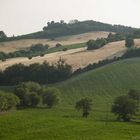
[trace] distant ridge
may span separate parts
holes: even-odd
[[[66,23],[62,20],[59,22],[53,22],[55,21],[48,22],[46,26],[44,26],[42,31],[37,32],[29,34],[13,37],[8,37],[5,41],[11,40],[26,39],[46,39],[46,38],[54,40],[57,37],[72,35],[75,35],[83,33],[97,31],[101,31],[114,32],[124,34],[128,34],[132,33],[137,30],[137,28],[127,27],[129,26],[117,25],[113,25],[105,23],[95,21],[91,20],[84,21],[72,20],[71,22],[67,23]]]

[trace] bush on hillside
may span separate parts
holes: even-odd
[[[107,40],[103,38],[99,39],[98,39],[94,41],[95,40],[90,40],[87,42],[87,46],[88,48],[87,49],[89,50],[98,49],[102,47],[107,44]]]
[[[0,91],[0,111],[3,112],[1,111],[6,111],[16,108],[16,107],[19,103],[20,102],[18,97],[11,93],[7,93],[3,91]]]
[[[57,42],[56,47],[61,47],[63,45],[59,43],[58,44]]]
[[[40,52],[48,50],[49,46],[49,45],[38,44],[34,44],[36,45],[32,45],[30,48],[30,51],[36,52]]]

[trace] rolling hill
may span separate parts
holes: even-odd
[[[95,39],[96,40],[98,38],[103,38],[101,37],[106,38],[108,36],[109,32],[99,31],[95,32],[92,32],[80,34],[77,35],[67,36],[57,38],[54,40],[53,41],[49,39],[24,39],[12,41],[2,42],[0,42],[0,52],[6,52],[4,53],[12,52],[20,50],[27,49],[30,47],[31,47],[31,45],[40,43],[45,45],[46,44],[50,45],[50,47],[55,47],[56,44],[59,43],[63,45],[68,45],[73,44],[84,43],[91,39]]]
[[[47,140],[45,139],[54,140],[94,140],[122,140],[139,139],[140,135],[139,130],[140,130],[140,126],[138,122],[133,122],[129,123],[119,122],[115,121],[116,117],[110,112],[111,105],[114,98],[121,95],[127,94],[128,91],[133,88],[140,89],[140,58],[136,58],[134,59],[130,59],[122,60],[88,72],[79,75],[61,83],[54,85],[60,89],[61,93],[61,102],[59,106],[51,110],[38,108],[39,109],[29,109],[17,111],[12,112],[4,114],[0,116],[0,136],[1,140],[24,140],[22,139],[31,140],[31,139],[38,140]],[[75,102],[84,97],[90,97],[93,101],[93,109],[88,119],[84,119],[80,116],[81,114],[76,112],[74,109]]]
[[[0,62],[0,69],[3,70],[8,67],[15,64],[21,63],[27,65],[29,65],[35,63],[42,63],[45,61],[46,61],[50,63],[56,63],[60,58],[60,57],[66,61],[66,63],[70,64],[73,68],[73,70],[77,70],[76,69],[85,67],[90,64],[92,64],[104,59],[122,55],[126,50],[124,41],[116,41],[118,42],[113,42],[108,44],[101,48],[96,50],[88,51],[86,47],[78,48],[76,48],[76,44],[75,47],[76,49],[71,49],[67,51],[60,51],[48,54],[47,54],[43,57],[37,56],[39,57],[35,57],[30,60],[28,58],[24,57],[20,57],[16,58],[8,59],[6,61],[2,62]],[[136,47],[140,47],[140,39],[136,39],[135,42]]]

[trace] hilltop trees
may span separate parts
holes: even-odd
[[[79,101],[77,102],[76,103],[75,109],[78,111],[82,110],[80,111],[82,111],[82,116],[86,118],[88,117],[90,111],[91,111],[92,102],[93,101],[88,98],[84,98]]]
[[[61,20],[60,22],[56,22],[54,21],[48,22],[46,26],[43,27],[43,32],[36,33],[31,35],[40,38],[53,38],[67,35],[71,35],[83,33],[87,32],[96,31],[107,31],[112,32],[123,33],[127,34],[132,32],[136,30],[133,28],[123,26],[119,25],[103,24],[105,23],[98,22],[91,20],[84,21],[72,20],[68,23],[65,23],[65,22]]]

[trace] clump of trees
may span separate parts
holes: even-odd
[[[138,106],[139,108],[138,104],[140,100],[140,92],[139,92],[135,90],[130,90],[127,96],[121,96],[116,98],[112,107],[112,111],[116,116],[117,114],[117,119],[120,120],[126,121],[130,121],[133,117],[138,111]]]
[[[84,98],[82,99],[77,102],[76,101],[75,109],[78,111],[82,111],[82,116],[86,118],[87,118],[91,110],[92,104],[92,100],[88,98]]]
[[[18,105],[20,101],[18,97],[11,93],[7,93],[3,91],[0,91],[0,112],[7,111],[13,109],[15,109],[17,105]]]
[[[134,44],[134,40],[131,36],[127,36],[125,40],[125,45],[127,48],[131,48],[134,47],[135,43]]]
[[[99,38],[96,40],[90,40],[87,42],[87,46],[88,48],[87,49],[89,50],[98,49],[102,47],[107,44],[107,43],[106,39],[103,38],[99,39]]]
[[[23,57],[28,57],[30,59],[33,57],[37,56],[41,54],[47,53],[49,46],[50,45],[45,44],[47,45],[39,44],[34,44],[36,45],[32,45],[28,50],[21,50],[13,52],[8,53],[0,52],[0,60],[3,60],[8,58]]]
[[[22,108],[35,107],[40,106],[38,105],[43,106],[41,105],[46,106],[46,104],[48,108],[51,108],[59,103],[60,91],[56,88],[51,87],[49,88],[44,87],[37,83],[33,82],[25,82],[20,84],[15,88],[14,93],[20,100],[20,104],[18,106]]]
[[[17,97],[19,97],[20,101],[20,102],[19,106],[22,107],[34,107],[38,105],[40,101],[40,96],[39,96],[41,93],[41,87],[38,83],[32,82],[25,82],[27,83],[22,83],[15,88],[14,92]]]
[[[120,33],[112,34],[114,33],[109,33],[108,37],[106,39],[108,43],[111,42],[120,41],[125,39],[125,35]]]
[[[101,39],[97,38],[96,40],[90,40],[87,42],[87,46],[88,48],[87,49],[89,50],[98,49],[102,47],[108,43],[116,41],[124,40],[125,39],[125,35],[117,33],[116,34],[110,33],[107,38],[99,38]]]
[[[66,64],[64,60],[60,59],[56,64],[50,64],[46,62],[45,62],[42,64],[37,64],[39,63],[33,64],[32,64],[28,66],[21,64],[17,64],[7,68],[7,69],[1,72],[0,73],[0,85],[16,85],[22,82],[31,81],[38,82],[42,84],[47,84],[54,83],[65,80],[71,76],[72,76],[72,68],[70,65]]]

